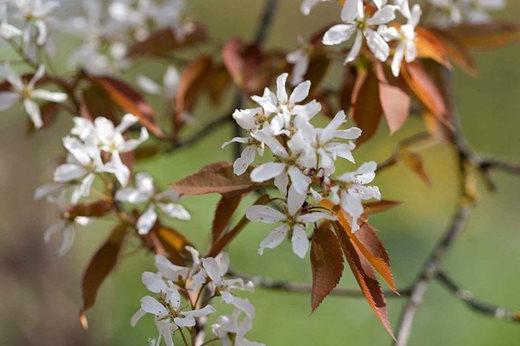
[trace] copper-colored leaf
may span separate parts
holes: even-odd
[[[382,113],[382,108],[379,99],[379,93],[378,80],[375,74],[371,71],[365,71],[362,73],[358,73],[353,93],[352,105],[353,109],[353,117],[357,125],[362,131],[362,135],[358,138],[357,142],[362,143],[374,136],[377,131]]]
[[[312,283],[311,306],[313,312],[319,306],[326,296],[328,296],[338,284],[341,278],[343,271],[343,257],[341,248],[337,237],[332,229],[330,222],[324,222],[316,230],[312,239],[310,255],[313,281]]]
[[[401,202],[388,200],[380,200],[378,201],[368,202],[363,204],[364,206],[364,210],[367,215],[369,215],[385,211],[401,204]]]
[[[157,224],[152,230],[152,231],[157,237],[162,246],[166,252],[167,257],[169,257],[172,261],[174,263],[181,265],[185,264],[186,259],[191,257],[189,253],[185,247],[192,245],[186,237],[176,230],[170,227],[165,226],[161,224]]]
[[[437,29],[430,29],[439,39],[443,41],[445,49],[448,54],[450,59],[454,62],[458,64],[461,68],[469,74],[475,76],[478,74],[478,71],[474,60],[468,48],[461,42],[456,38],[449,34],[448,32]]]
[[[207,36],[206,30],[202,27],[200,25],[194,24],[192,29],[187,33],[180,35],[171,28],[170,27],[159,30],[151,34],[143,41],[136,43],[128,49],[127,56],[133,58],[146,55],[157,55],[161,56],[174,50],[191,45],[204,40]]]
[[[341,228],[348,236],[350,240],[365,260],[367,260],[377,273],[378,272],[392,290],[396,292],[396,284],[389,266],[388,256],[377,247],[373,247],[370,242],[365,243],[365,240],[362,232],[360,236],[356,233],[353,233],[349,222],[343,210],[339,207],[335,206],[328,200],[321,201],[322,206],[334,212],[338,220],[338,224]]]
[[[317,50],[310,55],[308,68],[306,73],[303,79],[311,81],[311,93],[318,88],[319,85],[326,75],[330,64],[330,58],[323,51]]]
[[[379,98],[383,112],[390,130],[391,134],[400,129],[406,121],[409,115],[411,100],[409,93],[403,80],[395,77],[387,70],[381,62],[374,62],[374,71],[377,77],[379,84]]]
[[[416,30],[417,37],[416,38],[416,43],[418,52],[418,56],[424,58],[429,58],[443,65],[448,68],[451,68],[448,51],[444,44],[444,42],[437,37],[436,33],[433,32],[422,27],[417,27]]]
[[[347,66],[344,70],[343,78],[342,83],[339,94],[339,102],[341,107],[345,112],[349,112],[352,105],[353,96],[356,85],[357,77],[358,73],[356,68],[351,66]],[[359,85],[358,88],[362,85]]]
[[[154,111],[139,92],[123,81],[112,77],[104,76],[106,77],[90,77],[93,83],[100,87],[105,91],[112,101],[125,111],[133,114],[139,118],[139,122],[157,137],[164,137],[164,134],[155,122],[155,115]]]
[[[430,112],[448,125],[450,123],[447,119],[447,112],[446,105],[441,93],[435,84],[425,70],[423,66],[418,60],[409,64],[405,64],[405,68],[402,69],[402,74],[407,84],[417,97]]]
[[[184,124],[184,116],[186,112],[190,111],[201,94],[208,81],[214,66],[212,58],[203,54],[186,66],[181,75],[175,99],[175,132],[178,133]]]
[[[374,271],[355,247],[349,240],[348,236],[343,231],[338,231],[337,233],[342,249],[356,280],[369,304],[372,309],[388,333],[394,338],[392,327],[388,317],[388,313],[386,304],[386,300],[375,275]]]
[[[424,166],[421,156],[416,153],[412,152],[408,150],[402,149],[400,152],[400,158],[404,164],[422,180],[426,185],[430,186],[431,182],[430,178]]]
[[[233,171],[233,164],[230,162],[219,162],[208,165],[204,167],[196,173],[172,184],[173,189],[182,195],[200,195],[212,193],[218,193],[224,195],[233,195],[245,193],[253,190],[263,185],[251,181],[249,177],[251,169],[239,176],[235,175]]]
[[[66,216],[71,219],[79,216],[92,217],[100,217],[105,215],[112,211],[114,205],[112,200],[106,199],[102,199],[97,201],[89,203],[81,203],[73,206],[67,210]]]
[[[468,48],[485,49],[498,47],[520,39],[520,24],[507,23],[494,21],[489,23],[480,23],[474,24],[468,23],[455,26],[445,31],[450,35],[456,38]]]
[[[92,258],[83,276],[82,283],[83,306],[80,311],[80,322],[85,330],[88,326],[85,312],[94,305],[98,291],[101,285],[116,265],[127,229],[127,224],[120,224],[114,228],[111,234],[102,246],[98,250]]]
[[[81,116],[91,120],[99,116],[104,116],[114,122],[118,121],[116,106],[112,100],[101,87],[93,84],[83,90],[80,96],[79,104]]]
[[[226,230],[232,217],[234,213],[238,207],[242,199],[242,195],[238,194],[239,195],[222,196],[218,203],[216,208],[212,226],[212,235],[213,243],[215,243]]]
[[[250,222],[248,218],[244,215],[240,221],[229,231],[221,234],[220,238],[214,241],[211,248],[206,256],[207,257],[214,257],[218,255],[243,229],[246,225]],[[252,205],[264,205],[270,202],[271,200],[268,195],[261,195]]]

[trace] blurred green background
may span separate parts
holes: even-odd
[[[78,232],[73,251],[57,260],[42,239],[43,229],[55,220],[54,208],[32,200],[34,187],[50,180],[56,157],[61,153],[60,139],[70,128],[72,122],[64,117],[55,127],[26,137],[26,116],[18,109],[1,114],[0,137],[0,259],[0,345],[143,345],[155,332],[151,318],[143,319],[135,329],[130,327],[129,320],[145,290],[140,281],[141,271],[154,269],[152,257],[129,246],[117,270],[102,287],[95,307],[89,313],[90,329],[87,333],[80,329],[76,314],[80,305],[80,282],[82,272],[94,251],[108,234],[110,222],[101,222]],[[454,154],[447,146],[439,145],[422,152],[433,183],[430,188],[423,185],[416,176],[398,165],[376,179],[385,198],[405,202],[399,207],[374,217],[371,222],[378,228],[391,256],[393,270],[399,286],[406,286],[415,276],[435,241],[444,230],[453,211],[456,194]],[[481,188],[481,199],[467,229],[446,259],[445,268],[464,287],[471,289],[476,296],[486,301],[520,310],[518,291],[520,284],[520,178],[497,173],[495,177],[500,193],[490,194]],[[248,296],[257,308],[257,315],[250,339],[272,345],[390,345],[390,339],[363,299],[328,297],[315,313],[310,314],[310,296],[266,291],[259,289]],[[496,155],[507,160],[520,162],[520,64],[519,43],[476,55],[481,74],[476,79],[456,70],[456,90],[464,132],[472,146],[478,151]],[[502,322],[473,313],[434,282],[417,316],[410,345],[520,345],[520,325]],[[288,243],[259,257],[256,248],[269,229],[261,225],[250,225],[228,249],[237,271],[302,282],[311,282],[309,259],[301,260],[292,255]],[[221,40],[235,36],[252,37],[263,1],[219,0],[189,0],[189,6],[194,18],[207,25],[211,34]],[[193,147],[139,166],[138,170],[148,170],[164,185],[195,171],[207,163],[231,159],[231,150],[220,150],[220,144],[231,137],[231,129],[223,127]],[[295,47],[297,35],[306,35],[337,19],[337,6],[331,2],[317,8],[309,18],[299,14],[299,0],[282,0],[267,44],[271,47]],[[195,241],[202,250],[207,248],[212,215],[218,196],[186,198],[185,203],[194,216],[191,222],[173,224]],[[419,119],[414,119],[395,135],[390,137],[383,125],[377,138],[357,150],[358,162],[374,159],[380,161],[389,155],[400,138],[421,130],[423,125]],[[212,117],[220,114],[219,110],[203,107],[195,112],[194,128]],[[517,20],[520,15],[520,3],[512,0],[500,17]],[[402,302],[393,299],[389,303],[391,319],[395,325]],[[346,270],[340,286],[355,287],[351,274]]]

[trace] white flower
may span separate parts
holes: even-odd
[[[56,255],[61,257],[69,251],[74,241],[76,229],[77,226],[86,226],[90,221],[88,217],[78,216],[71,218],[66,214],[69,208],[69,204],[67,203],[66,192],[65,190],[59,190],[57,195],[55,196],[47,194],[47,200],[56,204],[59,208],[61,220],[55,224],[47,228],[44,233],[44,239],[48,244],[56,233],[60,233],[61,237],[61,241]],[[51,192],[48,188],[46,192],[47,193]]]
[[[109,119],[103,117],[99,117],[94,120],[94,124],[95,134],[98,144],[102,150],[111,154],[111,159],[105,166],[106,171],[115,175],[121,185],[126,186],[129,180],[130,172],[128,168],[121,160],[120,154],[134,150],[143,142],[147,140],[149,136],[147,129],[141,126],[140,137],[137,139],[125,139],[123,133],[134,124],[138,122],[138,118],[131,114],[125,114],[117,128]]]
[[[41,46],[45,44],[47,39],[47,23],[50,13],[59,6],[59,2],[55,1],[29,0],[18,0],[13,3],[18,9],[20,16],[25,20],[31,24],[24,29],[24,40],[27,45],[30,42],[32,26],[36,28],[37,33],[36,40],[37,45]]]
[[[473,23],[482,23],[489,22],[490,18],[488,11],[494,11],[499,10],[504,8],[506,4],[506,0],[461,0],[463,8],[462,12],[468,22]]]
[[[172,333],[180,328],[189,327],[193,327],[196,323],[196,318],[204,317],[216,311],[210,304],[200,309],[190,310],[184,310],[181,306],[181,297],[178,291],[175,287],[169,285],[160,278],[157,278],[147,282],[147,286],[153,293],[157,293],[159,297],[146,296],[141,299],[141,308],[131,317],[131,325],[135,326],[138,321],[147,313],[153,315],[159,334],[157,343],[160,343],[161,338],[164,338],[166,345],[173,345]]]
[[[274,134],[278,135],[283,133],[287,134],[294,116],[301,116],[309,119],[319,112],[321,108],[316,106],[316,102],[312,101],[305,105],[297,105],[308,96],[311,84],[309,80],[298,84],[289,96],[285,87],[288,76],[286,72],[277,77],[277,90],[276,94],[272,93],[268,88],[265,89],[263,96],[252,96],[252,99],[260,105],[264,110],[266,114],[275,113],[270,122],[270,127]]]
[[[208,277],[210,278],[211,282],[210,286],[213,292],[221,296],[223,301],[227,304],[232,304],[239,308],[241,307],[240,300],[233,295],[233,290],[252,290],[254,287],[251,281],[246,283],[240,278],[232,279],[224,279],[224,277],[227,273],[229,268],[229,257],[227,253],[221,253],[214,258],[210,257],[202,259],[202,265]],[[239,303],[236,306],[235,303]]]
[[[299,258],[304,258],[309,246],[309,241],[305,232],[307,224],[316,222],[320,220],[327,219],[334,220],[332,216],[323,212],[310,212],[302,213],[299,209],[303,202],[297,203],[292,207],[289,205],[285,214],[282,213],[270,207],[261,205],[255,205],[248,208],[245,214],[249,220],[272,224],[282,222],[283,224],[275,228],[271,232],[261,243],[259,249],[259,254],[263,254],[263,250],[266,248],[274,249],[290,234],[293,251]]]
[[[363,208],[362,201],[373,199],[381,200],[381,195],[379,189],[375,186],[367,186],[367,184],[371,183],[375,177],[375,172],[377,168],[377,164],[372,161],[362,164],[356,171],[346,173],[339,177],[338,180],[347,185],[343,188],[335,188],[331,200],[337,204],[339,203],[344,211],[352,218],[351,226],[353,231],[357,231],[359,227],[357,222],[359,217],[363,214],[364,209]]]
[[[64,147],[68,150],[67,163],[61,165],[57,167],[54,173],[54,181],[58,183],[67,183],[73,181],[79,181],[78,191],[79,197],[89,197],[91,187],[95,179],[97,173],[103,172],[104,166],[101,157],[100,149],[93,142],[85,143],[76,138],[67,136],[63,140]]]
[[[148,173],[138,173],[135,178],[136,184],[136,188],[128,187],[118,190],[116,194],[116,199],[120,201],[135,204],[147,203],[147,210],[138,218],[136,226],[139,233],[143,235],[148,233],[152,228],[156,222],[158,216],[156,210],[160,210],[170,217],[183,220],[189,220],[191,217],[187,210],[181,205],[173,202],[178,200],[179,196],[173,191],[165,191],[160,193],[156,193],[154,185],[153,178]]]
[[[25,109],[36,128],[41,128],[43,125],[40,109],[35,100],[42,100],[54,102],[62,102],[66,100],[67,96],[66,94],[59,92],[53,92],[41,89],[35,88],[36,83],[45,75],[45,70],[44,66],[40,66],[28,83],[25,83],[8,65],[4,65],[3,69],[3,73],[13,90],[9,91],[0,92],[0,111],[9,108],[17,102],[21,100],[23,103]]]
[[[323,41],[324,45],[336,45],[349,40],[355,33],[355,41],[349,53],[346,58],[345,63],[349,63],[355,60],[361,49],[364,36],[366,39],[367,45],[376,58],[381,61],[385,61],[389,55],[389,47],[382,35],[383,33],[379,27],[395,19],[395,13],[396,7],[392,5],[384,5],[369,18],[365,16],[364,9],[364,5],[362,0],[350,0],[345,3],[341,13],[341,18],[345,24],[339,24],[332,27],[324,34]]]
[[[169,66],[166,71],[163,78],[162,86],[153,80],[148,77],[140,74],[137,78],[137,82],[142,90],[149,94],[162,96],[166,100],[173,100],[175,97],[180,78],[178,70],[173,66]]]
[[[346,114],[340,110],[325,128],[314,128],[310,123],[302,121],[297,122],[298,131],[292,140],[301,140],[301,146],[308,146],[303,155],[307,156],[302,161],[307,162],[307,165],[314,167],[318,170],[322,170],[325,177],[330,176],[335,170],[335,161],[337,157],[341,157],[351,162],[355,162],[352,155],[355,145],[351,140],[357,139],[361,135],[361,131],[358,127],[353,127],[343,130],[337,129],[346,122]],[[339,140],[348,140],[349,142],[342,142]]]
[[[397,29],[393,27],[386,30],[384,35],[387,40],[394,40],[398,41],[394,54],[391,66],[392,72],[395,77],[399,76],[401,64],[403,59],[408,63],[412,62],[417,58],[416,36],[415,29],[419,22],[421,15],[421,10],[420,6],[416,4],[413,8],[411,12],[410,18],[406,24]]]
[[[252,317],[244,315],[242,311],[237,309],[230,315],[220,316],[212,326],[212,331],[220,340],[223,346],[263,346],[264,344],[249,341],[245,338],[245,334],[251,330],[252,326]]]

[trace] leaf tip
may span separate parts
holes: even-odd
[[[87,318],[85,313],[84,310],[81,310],[79,316],[79,321],[82,329],[86,331],[87,329],[88,331],[88,318]]]

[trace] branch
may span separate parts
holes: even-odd
[[[507,173],[520,175],[520,164],[515,164],[507,162],[494,158],[483,158],[479,160],[479,167],[486,172],[492,170],[497,170],[502,171]]]
[[[291,282],[279,280],[274,280],[270,278],[258,276],[253,276],[241,273],[237,273],[231,272],[230,274],[235,277],[250,281],[257,287],[270,290],[281,291],[293,293],[302,293],[307,294],[312,292],[312,285]],[[364,296],[362,291],[358,289],[344,288],[337,288],[332,291],[330,295],[345,297],[359,298],[363,298]],[[406,298],[410,293],[409,288],[405,288],[398,291],[399,295],[392,291],[387,290],[383,292],[387,298]]]
[[[466,304],[466,306],[474,311],[499,320],[515,322],[520,323],[520,312],[514,312],[498,306],[483,302],[476,298],[474,296],[471,292],[462,288],[451,279],[446,273],[439,271],[436,278],[439,283],[457,298]]]

